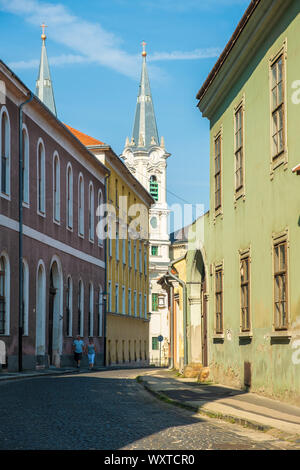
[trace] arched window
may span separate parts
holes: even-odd
[[[68,164],[67,169],[66,193],[67,197],[67,202],[66,200],[67,208],[66,206],[67,212],[67,227],[70,229],[74,228],[73,227],[73,175],[72,168],[70,164]]]
[[[101,220],[103,213],[103,212],[101,209],[103,202],[103,197],[102,192],[103,191],[99,190],[98,195],[98,202],[97,215],[99,215],[99,218],[97,228],[96,230],[98,238],[98,244],[99,246],[103,246],[103,235],[102,231]]]
[[[10,125],[8,115],[6,111],[4,110],[1,115],[1,124],[0,128],[1,132],[1,166],[0,170],[1,174],[1,192],[6,195],[10,195],[10,140],[11,142],[10,135]]]
[[[53,163],[53,216],[55,221],[58,222],[60,221],[60,164],[58,154],[54,154]]]
[[[22,157],[23,164],[22,168],[23,188],[23,203],[28,204],[29,204],[29,142],[28,133],[26,127],[23,127],[22,134],[22,145],[23,159]]]
[[[89,285],[89,326],[88,330],[89,332],[89,336],[91,337],[93,336],[94,326],[94,292],[93,285],[91,282]]]
[[[10,297],[9,293],[10,289],[10,275],[9,264],[8,259],[3,254],[0,258],[0,334],[5,335],[9,335],[9,315]]]
[[[84,236],[84,182],[82,174],[79,175],[78,190],[78,232],[80,236]]]
[[[78,294],[78,334],[81,336],[83,336],[84,330],[84,293],[83,284],[82,280],[79,281]]]
[[[45,212],[45,153],[44,146],[41,140],[38,144],[37,159],[37,204],[38,212],[42,214],[46,213]]]
[[[89,188],[89,239],[90,241],[94,241],[94,190],[93,185],[94,184],[90,183]]]
[[[28,323],[29,301],[29,268],[27,262],[28,261],[23,260],[23,292],[22,313],[22,327],[23,335],[26,336],[28,335]]]
[[[68,275],[67,282],[67,289],[66,310],[66,328],[67,336],[72,336],[72,307],[73,291],[72,278]]]
[[[150,193],[154,200],[157,201],[158,201],[158,184],[157,179],[155,175],[152,175],[150,178]]]

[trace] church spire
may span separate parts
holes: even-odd
[[[42,46],[40,63],[39,72],[38,78],[36,82],[36,94],[39,99],[44,103],[55,116],[57,115],[51,79],[46,49],[45,42],[46,38],[45,29],[46,25],[42,23],[42,36],[41,34],[42,42]]]
[[[147,54],[145,49],[146,43],[143,41],[142,45],[143,49],[142,54],[143,59],[142,66],[142,70],[136,109],[133,133],[133,138],[136,146],[148,149],[152,145],[159,145],[159,141],[156,121],[152,99],[151,91],[146,62],[146,58]]]

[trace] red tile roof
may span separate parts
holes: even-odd
[[[103,142],[85,134],[73,128],[66,124],[64,124],[77,138],[83,145],[88,146],[101,145],[105,145]]]

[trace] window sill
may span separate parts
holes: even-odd
[[[46,218],[46,214],[42,212],[38,211],[37,210],[37,214],[42,217],[45,218]]]
[[[25,208],[30,209],[30,205],[29,202],[24,202],[24,200],[22,204],[23,208]]]
[[[5,199],[9,201],[11,201],[11,196],[9,194],[3,193],[1,191],[0,196],[4,199]]]
[[[53,218],[53,223],[59,226],[61,225],[60,222],[61,221],[58,221],[54,219]]]
[[[270,335],[270,338],[291,338],[292,334],[289,330],[275,330],[277,331],[272,331]]]
[[[212,339],[223,340],[224,340],[224,333],[215,333],[212,337]]]
[[[245,201],[245,193],[244,188],[243,186],[240,190],[235,192],[234,198],[235,208],[236,206],[238,201],[241,200]]]
[[[220,217],[222,220],[223,218],[223,212],[222,207],[221,207],[217,209],[214,214],[214,223],[215,223],[217,218]]]
[[[243,332],[240,332],[239,335],[240,338],[252,338],[253,336],[253,332],[251,331],[247,331]]]

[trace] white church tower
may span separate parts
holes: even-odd
[[[168,365],[169,333],[168,305],[166,293],[157,282],[167,271],[170,261],[169,256],[168,211],[166,195],[167,179],[166,181],[167,159],[170,155],[166,152],[163,137],[159,139],[150,86],[147,69],[146,60],[145,42],[143,42],[142,63],[142,70],[136,109],[134,125],[131,140],[127,137],[125,147],[121,157],[134,175],[151,194],[156,202],[151,208],[149,216],[149,241],[150,263],[149,267],[150,277],[150,298],[149,312],[151,312],[149,347],[150,359],[158,363],[161,357],[162,365]],[[158,340],[159,336],[163,337],[161,344]]]

